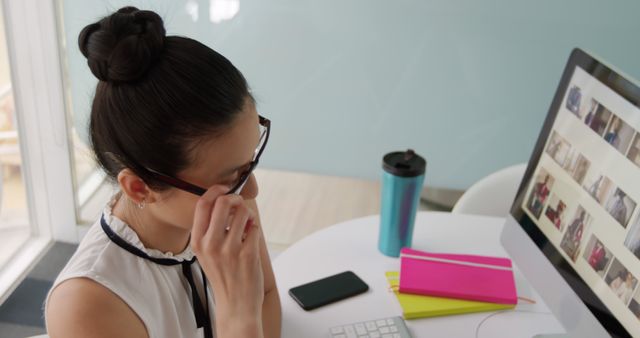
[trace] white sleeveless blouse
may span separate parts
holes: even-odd
[[[106,206],[102,216],[107,226],[119,237],[132,246],[140,250],[150,257],[177,263],[173,265],[163,265],[146,258],[140,257],[124,249],[109,238],[103,229],[100,220],[93,224],[74,254],[56,279],[47,297],[47,303],[52,290],[61,283],[72,278],[88,278],[100,284],[120,297],[139,317],[145,325],[150,338],[205,338],[204,326],[198,328],[190,285],[184,275],[182,262],[189,262],[195,257],[189,246],[180,254],[164,253],[154,249],[145,248],[136,233],[124,222],[112,214],[112,209],[120,194],[116,194]],[[197,261],[190,265],[194,283],[200,297],[204,299],[203,275],[199,265]],[[211,287],[207,287],[207,302],[213,337],[215,337],[214,312],[215,304],[212,297]]]

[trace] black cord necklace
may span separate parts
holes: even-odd
[[[204,338],[213,338],[213,334],[208,303],[207,281],[204,273],[200,267],[203,278],[204,293],[206,305],[206,310],[195,286],[191,266],[196,260],[194,256],[191,260],[180,262],[172,259],[151,257],[143,251],[127,242],[119,236],[110,228],[105,219],[103,214],[101,218],[101,225],[103,230],[109,239],[117,245],[127,251],[137,256],[151,261],[157,264],[168,266],[178,265],[182,265],[182,271],[191,289],[191,293],[194,313],[196,321],[197,328],[204,328]]]

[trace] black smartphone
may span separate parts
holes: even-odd
[[[366,292],[369,288],[367,284],[351,271],[346,271],[341,273],[298,286],[290,289],[289,294],[303,309],[307,311],[359,294]]]

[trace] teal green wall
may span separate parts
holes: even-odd
[[[75,124],[84,136],[90,101],[95,82],[76,46],[77,35],[83,26],[125,4],[154,9],[163,16],[169,33],[194,37],[227,56],[246,76],[259,103],[258,110],[273,121],[272,137],[262,163],[263,167],[374,179],[380,179],[382,154],[412,147],[428,159],[426,185],[451,188],[465,188],[482,177],[502,167],[528,160],[567,58],[575,46],[591,51],[634,77],[640,77],[640,46],[638,42],[640,1],[541,1],[420,0],[262,0],[240,1],[238,14],[229,20],[214,24],[209,19],[209,1],[124,1],[62,0],[64,26]],[[198,6],[198,21],[193,21],[185,8]]]

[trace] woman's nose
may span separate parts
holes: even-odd
[[[244,199],[254,199],[257,197],[259,189],[258,186],[257,181],[254,174],[252,173],[249,177],[240,194]]]

